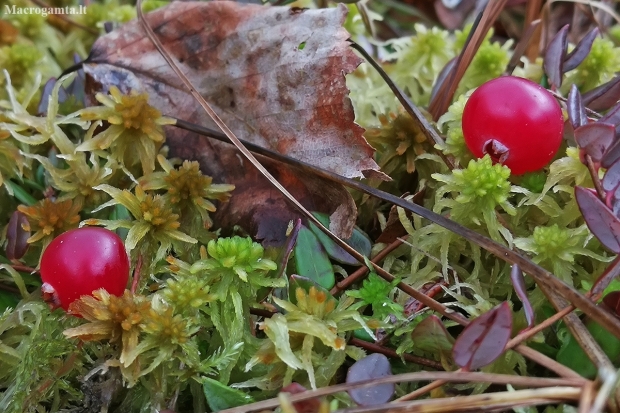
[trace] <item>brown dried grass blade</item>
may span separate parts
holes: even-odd
[[[441,87],[435,98],[429,105],[429,111],[434,120],[437,120],[440,116],[446,112],[453,98],[457,87],[483,41],[486,35],[496,20],[506,4],[507,0],[490,0],[478,20],[478,24],[473,27],[467,42],[457,59],[455,67],[445,83]]]

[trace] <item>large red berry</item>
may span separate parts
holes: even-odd
[[[55,238],[45,250],[42,256],[40,270],[41,276],[44,283],[42,289],[46,300],[53,307],[61,307],[67,310],[70,304],[83,295],[92,295],[93,291],[103,288],[112,295],[121,296],[126,287],[129,276],[129,260],[122,241],[115,233],[106,229],[97,227],[86,227],[68,231]]]
[[[547,165],[555,155],[561,144],[564,124],[562,112],[558,103],[550,93],[539,85],[526,79],[509,76],[492,79],[475,90],[466,103],[463,114],[462,123],[465,142],[474,155],[479,158],[488,153],[492,160],[503,164],[510,168],[512,174],[517,175],[538,170]]]

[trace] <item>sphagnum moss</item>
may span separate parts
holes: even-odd
[[[7,70],[0,96],[0,171],[4,185],[0,187],[0,224],[6,226],[9,216],[18,209],[28,216],[34,247],[80,222],[130,230],[125,245],[134,252],[133,268],[142,278],[119,298],[99,292],[74,304],[82,319],[51,313],[42,302],[31,296],[0,314],[0,410],[8,412],[90,409],[135,411],[160,410],[175,404],[178,410],[207,405],[199,383],[206,375],[260,397],[269,397],[285,383],[298,382],[308,387],[332,384],[347,356],[359,360],[364,352],[346,344],[351,330],[384,328],[384,344],[400,351],[433,358],[438,354],[420,354],[408,335],[423,317],[399,324],[396,330],[361,315],[372,312],[375,318],[391,319],[408,298],[394,292],[391,285],[372,277],[361,292],[336,299],[312,284],[295,285],[287,294],[271,252],[246,237],[223,238],[211,216],[218,203],[228,199],[233,186],[213,182],[194,162],[165,159],[163,126],[174,123],[148,104],[151,95],[113,89],[96,97],[102,105],[68,113],[59,103],[60,82],[53,90],[45,117],[37,114],[42,82],[72,64],[75,51],[85,58],[95,35],[37,16],[22,16],[0,21],[0,65]],[[416,180],[406,191],[425,190],[424,205],[496,239],[514,245],[576,287],[586,288],[604,270],[608,256],[585,228],[572,191],[575,184],[591,186],[587,169],[580,161],[578,151],[571,147],[536,178],[536,185],[518,185],[503,167],[472,158],[462,143],[461,110],[471,89],[502,72],[511,54],[510,41],[502,45],[486,38],[460,86],[455,101],[437,125],[447,136],[445,148],[431,148],[399,108],[392,92],[367,65],[348,78],[360,125],[373,129],[368,140],[376,139],[377,161]],[[448,285],[444,301],[473,317],[515,294],[508,280],[509,266],[437,225],[402,213],[399,217],[411,243],[392,252],[382,264],[404,282],[419,288],[444,278]],[[456,34],[417,24],[415,36],[389,41],[384,68],[419,106],[427,104],[440,69],[459,52],[468,30]],[[607,39],[596,39],[590,58],[566,77],[566,88],[574,81],[584,92],[613,77],[618,68],[613,45]],[[123,22],[135,16],[134,10],[118,0],[104,0],[89,5],[87,13],[74,19],[101,32],[105,21]],[[518,357],[507,357],[487,367],[489,372],[536,373]],[[363,40],[365,25],[357,10],[347,24],[356,39]],[[456,156],[463,169],[447,171],[433,150]],[[538,81],[542,72],[539,58],[516,71]],[[32,247],[18,265],[35,269],[42,249]],[[545,304],[536,288],[531,290],[536,313],[541,315]],[[270,319],[250,315],[262,306],[279,311]],[[564,336],[550,334],[545,345],[557,347]],[[99,375],[115,389],[116,399],[99,384]],[[39,284],[36,278],[22,274],[30,292]],[[85,406],[85,393],[96,389],[91,406]],[[75,0],[55,0],[52,5],[77,5]],[[341,397],[332,402],[342,409],[350,403]],[[145,6],[150,9],[164,4],[154,0]],[[9,0],[9,5],[24,6],[23,0]],[[373,207],[373,216],[384,211]],[[194,222],[202,229],[194,233]]]

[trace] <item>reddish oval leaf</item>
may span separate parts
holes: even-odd
[[[437,353],[449,352],[452,348],[455,339],[450,335],[441,321],[440,318],[435,315],[431,314],[419,323],[414,329],[411,334],[411,337],[414,342],[415,347],[423,351]]]
[[[589,229],[605,247],[615,254],[620,253],[620,221],[604,203],[593,193],[589,190],[585,188],[577,186],[575,189],[575,196],[579,207]]]
[[[313,398],[311,399],[303,400],[298,402],[294,402],[293,405],[297,413],[314,413],[318,412],[321,405],[321,401],[317,398]],[[295,381],[287,386],[283,387],[280,391],[292,394],[298,394],[307,391],[305,387]]]
[[[7,234],[6,257],[11,260],[17,260],[24,256],[29,246],[27,241],[30,236],[29,222],[24,214],[16,210],[11,216],[7,229]]]
[[[614,291],[609,293],[604,297],[602,301],[605,306],[616,316],[620,317],[620,291]]]
[[[569,25],[565,25],[558,32],[549,43],[546,50],[544,58],[544,70],[547,75],[549,83],[552,87],[557,88],[561,86],[562,82],[562,76],[563,72],[562,68],[565,57],[567,45],[567,37]]]
[[[620,76],[617,76],[608,82],[588,92],[583,95],[583,102],[586,107],[596,111],[603,111],[615,105],[620,99]]]
[[[575,139],[577,143],[587,154],[591,156],[594,161],[600,161],[609,147],[610,147],[615,138],[615,129],[614,125],[598,122],[594,123],[591,123],[578,127],[574,132]]]
[[[465,328],[456,341],[453,348],[453,356],[455,363],[465,370],[474,370],[489,364],[492,362],[504,352],[504,348],[510,338],[512,327],[512,312],[507,302],[503,302],[489,311],[476,318]]]
[[[588,120],[586,115],[581,96],[575,84],[572,84],[568,97],[567,102],[568,117],[570,122],[574,129],[576,129],[580,126],[587,124]]]
[[[522,303],[527,322],[530,328],[534,325],[535,317],[534,311],[532,306],[527,295],[527,289],[525,283],[524,277],[522,272],[517,264],[513,264],[511,271],[510,277],[515,291],[518,297]]]
[[[377,352],[361,359],[355,363],[349,368],[346,379],[346,383],[351,383],[369,380],[392,375],[390,363],[386,356]],[[388,402],[394,393],[395,387],[393,383],[382,384],[348,390],[350,397],[358,404],[364,406],[370,406],[382,404]]]
[[[594,41],[599,33],[598,27],[595,27],[586,34],[576,46],[566,57],[564,61],[562,69],[564,73],[574,69],[587,57],[591,50]]]

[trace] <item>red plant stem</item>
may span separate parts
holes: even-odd
[[[349,276],[337,284],[332,288],[330,292],[333,296],[348,288],[352,284],[362,279],[368,273],[368,269],[366,266],[362,266],[357,270]],[[375,256],[371,261],[376,264],[382,260],[391,252],[398,247],[403,243],[399,238],[388,245]]]
[[[544,321],[537,325],[527,330],[523,331],[517,335],[508,342],[505,347],[506,350],[511,349],[517,345],[525,341],[544,329],[550,326],[564,317],[568,314],[575,310],[574,306],[570,305]]]
[[[403,358],[407,361],[428,367],[438,370],[444,370],[443,366],[438,362],[424,358],[407,354],[400,355],[392,349],[359,339],[355,338],[351,338],[348,343],[376,353],[380,353],[392,358],[399,359]]]
[[[17,264],[9,264],[14,270],[19,271],[33,273],[37,272],[39,271],[35,268],[30,267],[25,265]]]
[[[598,168],[595,166],[591,156],[586,154],[585,156],[586,164],[590,173],[594,186],[599,197],[602,202],[606,204],[606,195],[604,190],[603,190],[601,182],[598,175]]]
[[[135,294],[137,289],[140,278],[140,275],[143,262],[142,256],[143,255],[139,254],[137,260],[136,266],[134,270],[133,279],[131,289],[131,294]]]

